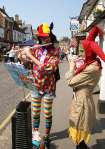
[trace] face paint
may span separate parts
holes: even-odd
[[[42,42],[42,44],[49,43],[51,42],[51,40],[49,36],[47,37],[40,37],[40,38]]]

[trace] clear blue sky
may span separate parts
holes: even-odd
[[[80,14],[80,10],[81,10],[83,3],[87,0],[0,0],[0,7],[2,8],[3,4],[5,6],[6,12],[7,12],[9,16],[14,17],[15,14],[19,14],[20,15],[20,19],[21,19],[26,22],[24,23],[30,24],[28,23],[32,24],[33,28],[37,28],[38,25],[42,23],[49,23],[53,21],[54,23],[54,29],[53,31],[56,35],[58,39],[62,37],[63,36],[70,36],[69,25],[69,17],[77,16]]]

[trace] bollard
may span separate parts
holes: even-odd
[[[32,132],[31,117],[31,102],[26,101],[21,101],[17,106],[16,108],[16,112],[12,118],[12,149],[32,149]]]

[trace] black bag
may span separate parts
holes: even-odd
[[[59,66],[58,66],[54,74],[55,74],[55,78],[56,82],[61,79],[60,78]]]

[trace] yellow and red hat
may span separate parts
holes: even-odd
[[[37,29],[37,36],[45,37],[49,36],[50,32],[50,28],[48,24],[46,23],[42,23],[44,24],[39,25]]]

